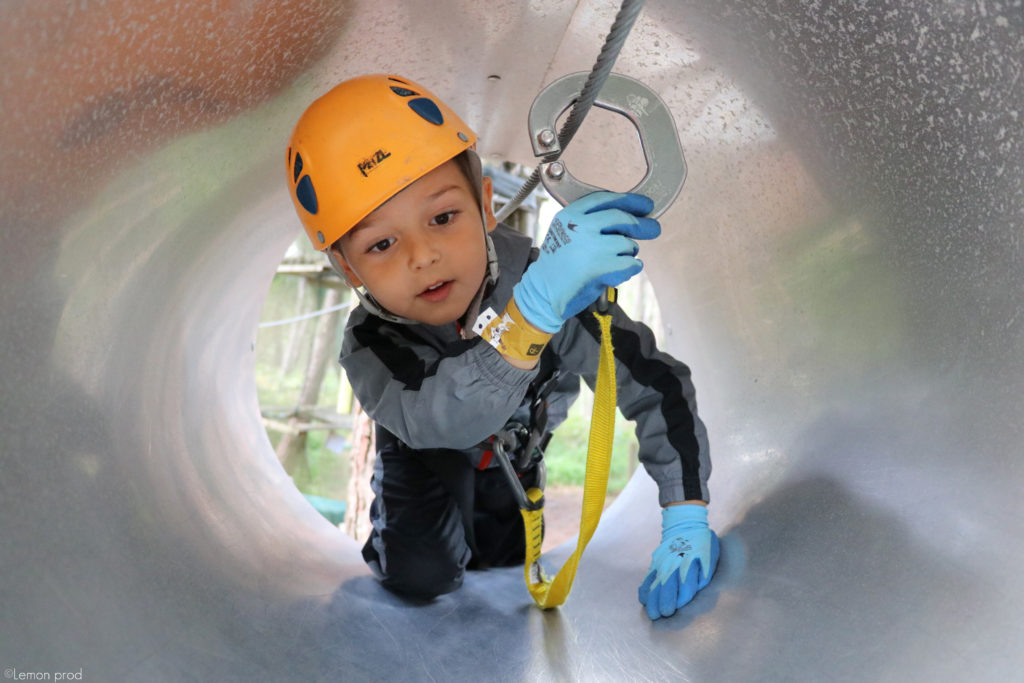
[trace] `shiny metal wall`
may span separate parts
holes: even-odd
[[[667,325],[667,347],[692,365],[713,444],[712,519],[724,542],[717,580],[676,618],[651,624],[634,600],[659,530],[653,487],[642,474],[622,493],[590,546],[568,605],[550,614],[533,609],[516,570],[473,574],[464,590],[428,605],[404,605],[369,578],[352,542],[314,514],[277,464],[260,425],[252,376],[254,327],[277,260],[298,230],[281,180],[284,139],[303,106],[342,77],[388,69],[431,83],[479,129],[485,156],[529,161],[525,116],[535,91],[558,75],[590,67],[616,8],[611,2],[169,2],[44,2],[0,4],[0,317],[1,665],[16,672],[82,671],[84,680],[422,680],[1010,680],[1024,667],[1020,566],[1024,565],[1024,408],[1024,271],[1022,169],[1024,16],[1020,2],[649,2],[616,67],[656,88],[674,110],[691,173],[656,248],[644,252]],[[586,179],[614,186],[636,171],[629,141],[595,119],[568,158]]]

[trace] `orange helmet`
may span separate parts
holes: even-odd
[[[448,160],[473,146],[478,136],[458,116],[430,91],[415,82],[392,75],[378,74],[353,78],[339,84],[311,104],[299,119],[291,136],[287,157],[289,187],[292,200],[309,238],[316,250],[325,250],[366,216],[402,189]]]

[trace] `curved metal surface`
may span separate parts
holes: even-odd
[[[646,256],[668,328],[668,348],[693,366],[715,455],[712,519],[724,542],[716,581],[677,617],[651,624],[634,597],[659,531],[653,486],[641,474],[610,509],[588,550],[567,606],[546,614],[533,609],[517,569],[472,574],[463,590],[427,605],[406,605],[375,585],[351,542],[313,512],[278,466],[260,426],[250,355],[261,303],[278,258],[298,230],[280,178],[284,139],[304,104],[344,76],[386,68],[427,81],[480,128],[484,155],[530,161],[523,123],[534,92],[559,74],[587,69],[616,8],[613,3],[372,3],[246,2],[219,6],[183,0],[72,5],[56,1],[0,4],[0,128],[2,236],[0,251],[0,430],[2,542],[0,664],[13,673],[81,671],[83,680],[1009,680],[1024,669],[1023,589],[1024,299],[1020,2],[936,3],[650,2],[616,66],[655,88],[673,110],[689,165],[687,189],[663,220],[666,234]],[[609,186],[600,169],[621,169],[625,146],[612,142],[591,156],[592,184]]]

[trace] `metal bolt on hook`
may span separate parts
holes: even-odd
[[[547,164],[545,170],[548,177],[554,180],[559,180],[565,175],[565,167],[563,163],[558,161]]]
[[[551,128],[546,128],[537,133],[537,141],[545,148],[549,148],[553,146],[557,140],[555,132]]]

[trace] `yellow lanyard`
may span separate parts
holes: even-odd
[[[546,609],[562,605],[570,592],[580,558],[596,529],[603,511],[610,469],[616,404],[616,382],[611,332],[611,314],[594,313],[601,328],[600,356],[594,398],[579,535],[575,550],[552,580],[545,576],[540,564],[542,537],[542,510],[521,510],[526,533],[526,552],[524,575],[528,590],[540,608]],[[535,503],[544,494],[540,489],[532,488],[526,494]]]

